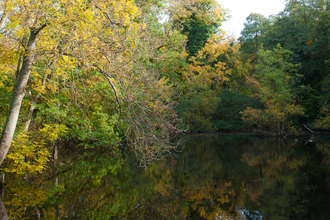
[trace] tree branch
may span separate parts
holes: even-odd
[[[120,103],[118,94],[116,89],[114,85],[110,79],[109,75],[101,68],[98,65],[94,64],[93,66],[97,68],[97,70],[105,76],[108,82],[111,86],[115,94],[117,102],[118,102],[120,109],[120,113],[122,113],[122,108],[121,103]]]
[[[109,14],[106,12],[102,10],[103,9],[96,5],[94,6],[98,9],[99,9],[110,22],[112,24],[125,27],[126,28],[128,27],[126,26],[121,23],[113,21]]]

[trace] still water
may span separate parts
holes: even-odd
[[[210,134],[182,136],[180,150],[172,156],[148,166],[146,170],[139,165],[132,155],[111,149],[97,150],[79,150],[61,149],[58,161],[50,163],[48,172],[36,175],[13,176],[6,173],[3,201],[10,219],[148,219],[274,219],[330,219],[330,136],[303,136],[287,138],[270,137],[251,135],[233,135]]]

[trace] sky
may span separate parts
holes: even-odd
[[[272,14],[276,14],[279,12],[284,10],[285,4],[285,0],[217,0],[223,7],[230,10],[231,18],[227,21],[222,23],[222,29],[226,31],[229,35],[233,33],[236,39],[240,36],[240,32],[244,27],[244,22],[246,21],[246,17],[248,17],[250,13],[258,13],[263,15],[267,17]]]

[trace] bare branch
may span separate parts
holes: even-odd
[[[125,27],[126,29],[127,27],[128,26],[121,24],[123,23],[116,22],[113,20],[112,19],[108,13],[102,10],[103,9],[96,5],[94,6],[98,9],[99,9],[110,22],[112,24]]]
[[[110,79],[109,75],[101,68],[98,65],[94,64],[93,66],[97,68],[97,70],[105,76],[108,82],[111,86],[115,94],[117,102],[118,102],[120,109],[120,113],[122,113],[122,106],[119,100],[118,94],[116,89],[114,85]]]

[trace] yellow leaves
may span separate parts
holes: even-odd
[[[223,54],[227,57],[225,58],[229,58],[229,56],[227,52],[230,50],[233,50],[230,45],[230,42],[234,39],[225,40],[223,41],[220,39],[224,37],[221,35],[215,34],[213,35],[212,35],[204,47],[205,52],[210,56],[212,57],[208,59],[212,62],[215,61],[218,56]]]
[[[67,64],[68,68],[74,68],[75,66],[75,58],[73,57],[69,57],[64,55],[63,57],[63,61],[65,61],[61,63],[63,64],[63,63]]]
[[[8,165],[9,161],[9,166],[3,169],[4,172],[8,172],[20,174],[31,173],[41,173],[46,167],[46,162],[48,161],[48,157],[50,153],[48,147],[47,149],[46,141],[53,142],[60,137],[64,135],[67,131],[67,129],[64,125],[52,124],[49,125],[45,124],[43,128],[39,130],[37,134],[40,140],[33,140],[32,136],[31,136],[26,133],[21,133],[16,136],[13,142],[9,152],[5,160]]]
[[[44,85],[42,84],[42,80],[38,77],[39,75],[35,72],[33,71],[31,75],[33,76],[32,79],[33,90],[37,92],[37,93],[44,94],[45,94],[46,90]]]
[[[134,1],[128,0],[122,0],[120,1],[112,1],[111,3],[113,7],[113,18],[118,21],[122,22],[124,26],[125,25],[130,26],[132,19],[140,15],[138,7],[135,5]]]
[[[51,51],[55,52],[59,47],[65,48],[69,46],[72,49],[78,46],[80,50],[74,51],[82,54],[88,51],[92,51],[104,43],[95,37],[103,33],[107,35],[102,37],[109,37],[115,32],[125,34],[127,30],[122,25],[135,30],[139,26],[132,20],[139,15],[139,10],[133,1],[129,0],[113,1],[106,1],[102,0],[90,1],[85,0],[73,1],[62,0],[59,2],[49,1],[51,0],[32,2],[27,0],[14,3],[10,1],[5,1],[7,8],[12,8],[12,12],[8,16],[10,21],[6,23],[6,29],[16,35],[17,39],[22,40],[23,36],[28,36],[30,31],[29,27],[33,26],[37,28],[47,21],[48,25],[42,32],[37,45],[39,49],[49,52]],[[18,7],[23,5],[25,7]]]
[[[84,0],[70,1],[66,0],[54,1],[47,0],[34,2],[27,0],[15,2],[16,8],[10,16],[10,20],[5,26],[18,36],[18,40],[8,39],[11,44],[7,44],[2,38],[0,45],[12,45],[7,51],[11,51],[27,39],[23,38],[30,35],[29,27],[37,28],[44,24],[48,24],[40,33],[37,43],[37,55],[34,62],[29,87],[32,95],[30,101],[34,98],[36,94],[42,94],[37,103],[55,102],[64,96],[66,101],[78,106],[82,103],[86,104],[87,115],[91,111],[88,102],[103,102],[87,97],[90,88],[85,83],[86,77],[90,80],[91,76],[81,77],[85,69],[90,75],[97,74],[93,70],[97,63],[105,72],[115,75],[119,79],[116,83],[121,82],[123,86],[130,85],[138,87],[141,81],[139,75],[144,64],[137,57],[138,64],[130,62],[137,46],[143,44],[137,31],[142,26],[146,26],[140,21],[136,23],[134,19],[141,13],[133,0],[98,0],[92,1]],[[37,137],[42,136],[47,137],[47,141],[57,140],[58,136],[56,129],[45,126],[38,132]],[[28,137],[25,145],[20,145],[20,149],[28,149],[32,146],[31,152],[41,150],[44,145],[40,139],[33,143]],[[16,67],[18,59],[16,52],[4,63]],[[154,106],[160,103],[155,101],[149,107],[153,109],[155,114],[164,110]],[[109,99],[111,105],[114,95],[107,91],[106,97],[101,100]],[[119,107],[113,105],[108,112],[114,113]],[[145,79],[154,77],[147,73]],[[47,120],[53,116],[48,116],[40,120]],[[78,116],[80,111],[71,113]],[[99,97],[95,90],[93,96]],[[11,159],[17,161],[18,155]],[[154,101],[153,97],[146,100],[150,101]],[[140,94],[133,94],[136,98]],[[59,109],[54,107],[54,112]],[[103,84],[99,80],[97,84]],[[41,125],[39,120],[37,126]],[[39,77],[47,75],[45,78]]]
[[[231,45],[231,41],[229,40],[222,41],[220,36],[214,35],[207,42],[202,50],[200,50],[196,56],[190,58],[191,63],[188,65],[187,70],[182,75],[183,79],[189,81],[194,81],[202,83],[208,86],[215,85],[218,91],[221,87],[225,82],[229,81],[229,75],[231,75],[234,68],[237,68],[241,63],[238,59],[238,49],[234,46]]]
[[[294,169],[298,171],[299,169],[299,168],[303,167],[306,163],[307,161],[306,157],[302,157],[304,158],[296,159],[296,158],[291,160],[287,162],[288,167],[293,170]]]
[[[170,196],[170,192],[173,187],[172,188],[172,184],[168,183],[164,183],[161,179],[156,185],[155,188],[155,190],[164,196]]]
[[[281,104],[271,99],[266,102],[266,109],[256,109],[248,107],[243,111],[241,112],[242,118],[248,126],[257,126],[260,128],[269,128],[273,131],[281,132],[279,130],[286,126],[286,119],[292,115],[297,114],[302,114],[303,112],[301,107],[292,103]]]
[[[49,124],[51,125],[44,124],[44,128],[40,129],[40,134],[47,137],[49,141],[53,142],[54,141],[59,137],[65,135],[68,129],[65,125],[55,124]]]
[[[131,15],[133,16],[137,16],[139,14],[137,14],[139,11],[138,7],[135,5],[136,4],[132,2],[134,1],[129,0],[127,2],[126,0],[125,7],[126,11]]]
[[[13,69],[8,66],[11,65],[15,65],[15,62],[17,62],[17,59],[21,51],[16,49],[15,47],[10,41],[8,38],[2,38],[0,42],[0,71],[3,72],[13,72]]]
[[[26,213],[26,208],[29,207],[33,207],[38,204],[42,204],[48,197],[48,193],[46,193],[45,189],[35,186],[27,186],[24,184],[18,183],[18,181],[8,179],[9,181],[10,182],[6,183],[11,185],[10,190],[11,194],[10,198],[6,199],[4,203],[6,207],[12,207],[8,209],[7,210],[9,218],[10,219],[26,219],[21,217]]]
[[[205,207],[201,207],[199,208],[200,216],[203,217],[207,214],[206,213]]]
[[[137,23],[133,21],[141,13],[133,0],[108,1],[102,0],[89,1],[85,0],[69,1],[68,0],[54,1],[49,0],[33,2],[30,0],[20,0],[15,2],[9,1],[2,2],[11,13],[8,14],[8,21],[5,25],[5,28],[16,36],[17,41],[12,38],[1,37],[0,41],[1,63],[0,71],[14,72],[8,68],[8,64],[13,66],[17,64],[18,56],[22,54],[22,49],[18,50],[20,44],[27,40],[23,38],[29,37],[30,31],[29,27],[39,27],[47,22],[47,26],[41,32],[37,42],[38,60],[53,61],[51,68],[53,74],[60,76],[82,64],[82,59],[84,65],[88,67],[97,62],[105,65],[114,59],[116,63],[128,63],[133,53],[129,50],[137,48],[136,41],[139,38],[137,30],[146,25],[141,22]],[[44,92],[38,84],[34,91]],[[104,54],[111,58],[105,59]],[[50,70],[47,70],[46,74],[50,74]],[[66,53],[71,54],[66,57]],[[56,88],[51,88],[54,92]]]
[[[4,172],[10,172],[19,174],[32,173],[41,173],[45,168],[45,164],[48,160],[48,156],[49,154],[48,150],[44,146],[44,140],[39,143],[29,140],[30,137],[23,133],[21,133],[14,139],[16,140],[12,142],[12,146],[5,160],[6,161],[10,161],[12,162],[9,167],[3,169]],[[29,161],[25,161],[25,157],[27,157]]]
[[[169,79],[164,77],[162,77],[158,82],[159,86],[165,86],[169,81]]]
[[[80,15],[84,15],[86,20],[88,20],[86,21],[90,23],[93,22],[94,18],[94,12],[91,10],[90,9],[86,10],[83,14]]]

